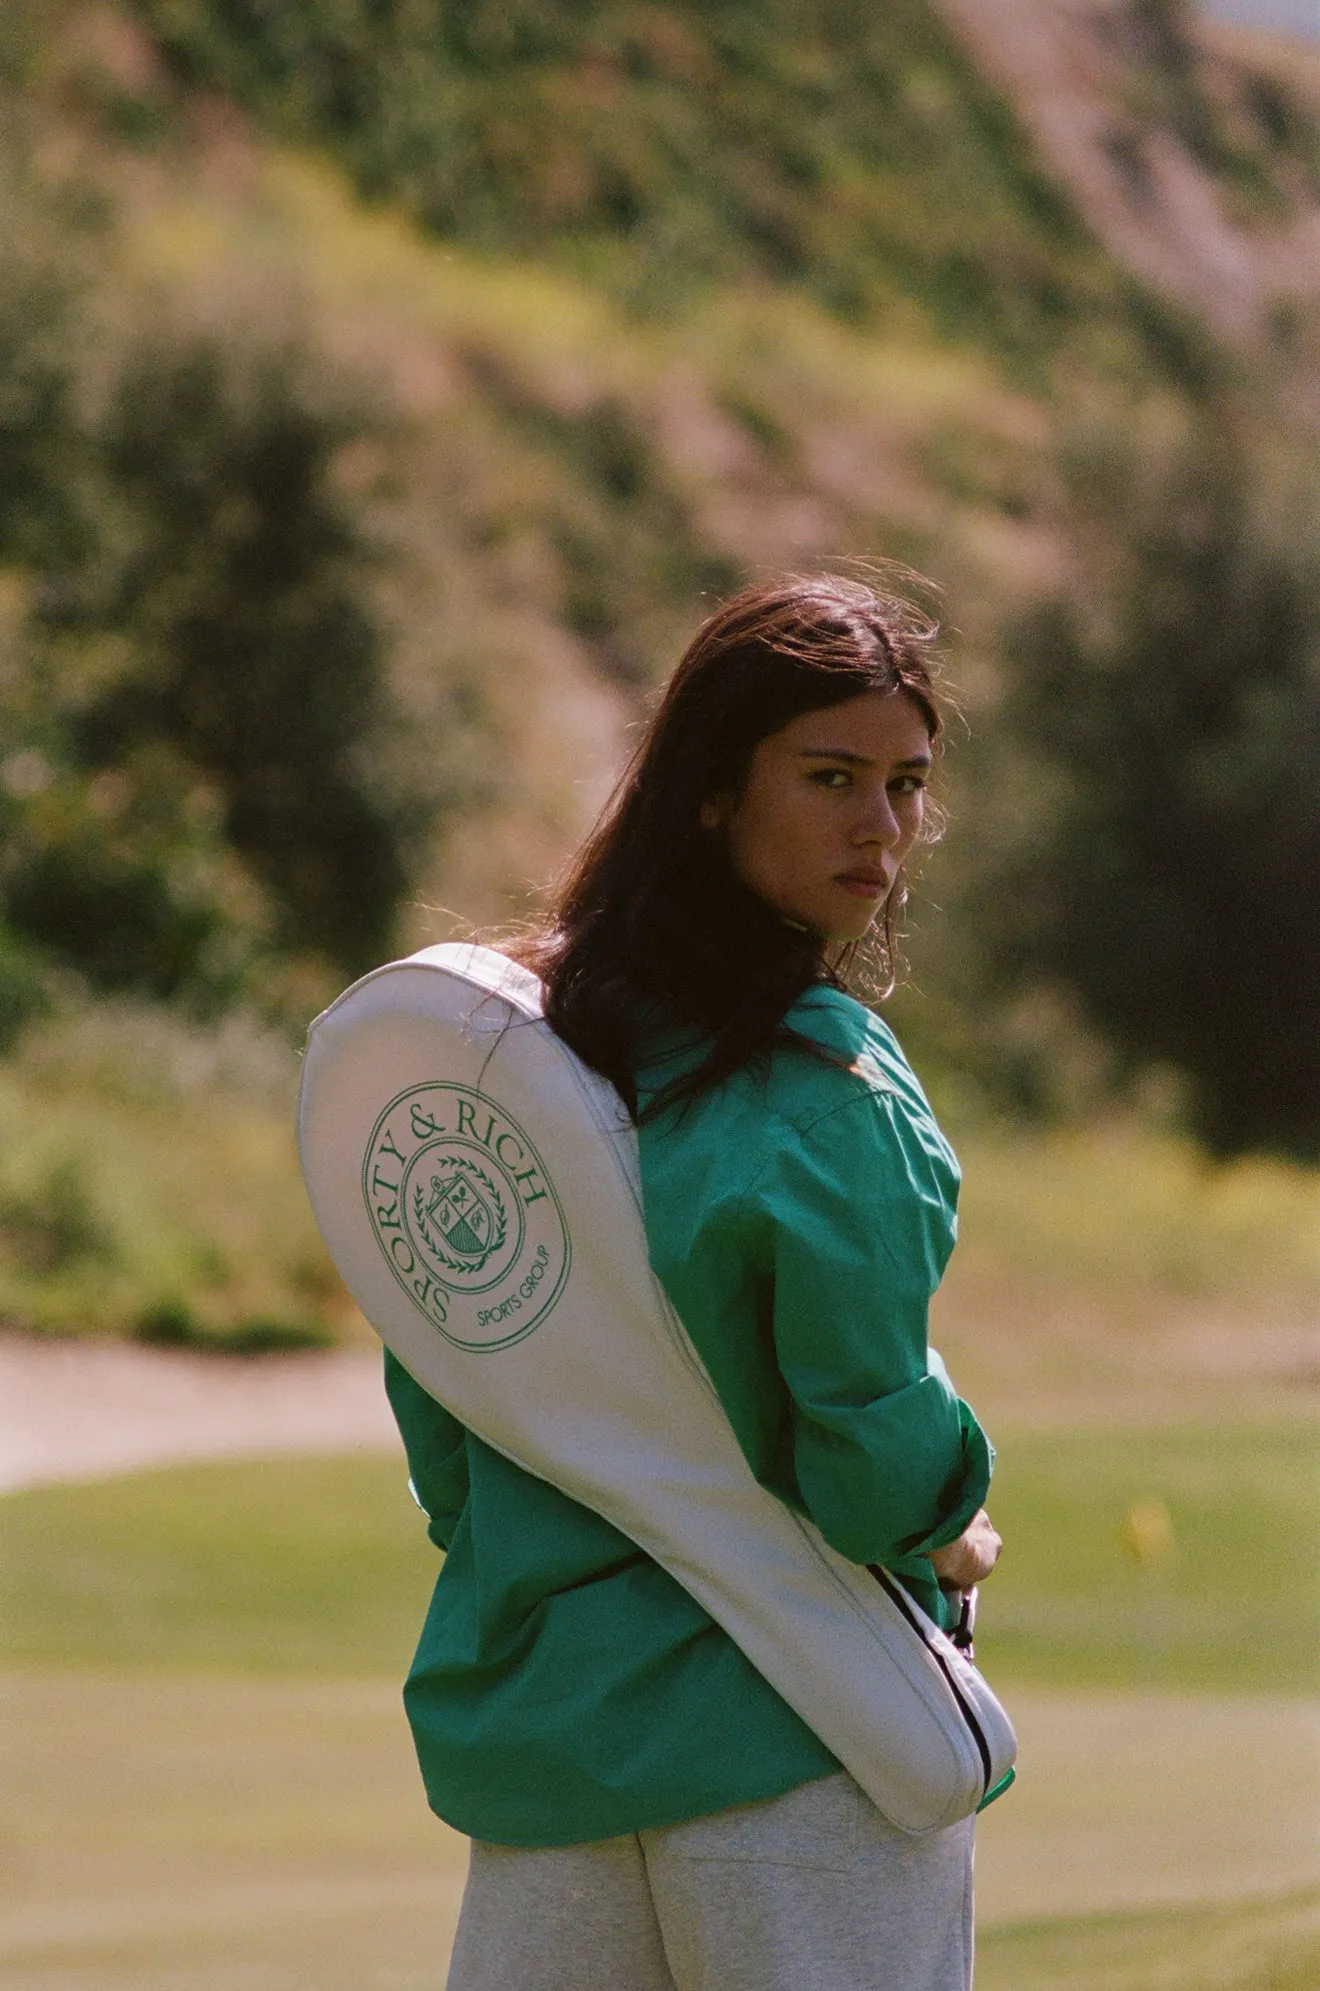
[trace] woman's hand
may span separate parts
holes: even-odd
[[[1002,1540],[993,1526],[986,1511],[983,1507],[974,1517],[962,1535],[954,1542],[931,1552],[931,1562],[941,1588],[946,1591],[966,1591],[982,1581],[992,1572],[1002,1548]]]

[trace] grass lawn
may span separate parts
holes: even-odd
[[[402,1456],[372,1456],[211,1464],[18,1494],[0,1503],[0,1666],[124,1668],[279,1676],[403,1678],[437,1564],[407,1490]],[[1053,1686],[1305,1693],[1320,1690],[1320,1598],[1311,1546],[1320,1535],[1320,1444],[1311,1423],[1009,1434],[1001,1445],[993,1507],[1008,1547],[983,1600],[980,1658],[995,1680]],[[1131,1502],[1162,1498],[1173,1522],[1173,1548],[1167,1564],[1143,1570],[1123,1553],[1118,1532]]]
[[[0,1501],[0,1749],[8,1767],[0,1813],[0,1977],[11,1991],[439,1991],[461,1883],[463,1843],[426,1814],[397,1694],[436,1566],[397,1457],[355,1457],[195,1466],[92,1485],[37,1490]],[[1037,1433],[1004,1442],[996,1508],[1010,1547],[984,1603],[983,1660],[1020,1719],[1022,1781],[982,1822],[978,1884],[983,1915],[979,1991],[1302,1991],[1320,1982],[1320,1819],[1320,1709],[1316,1697],[1317,1598],[1286,1549],[1313,1540],[1320,1502],[1312,1431],[1288,1421],[1276,1425]],[[1167,1501],[1175,1543],[1167,1565],[1145,1573],[1123,1557],[1117,1533],[1128,1504],[1143,1497]]]
[[[7,1991],[440,1991],[465,1868],[465,1843],[425,1812],[395,1682],[249,1679],[72,1671],[0,1675],[0,1748],[7,1766],[0,1806],[0,1978]],[[983,1961],[977,1991],[1299,1991],[1320,1981],[1320,1897],[1300,1895],[1317,1847],[1305,1832],[1320,1755],[1320,1720],[1286,1703],[1131,1695],[1040,1695],[1024,1688],[1013,1699],[1024,1742],[1022,1782],[983,1818],[977,1862]]]
[[[263,1676],[403,1679],[439,1563],[407,1489],[407,1471],[400,1453],[209,1464],[15,1494],[0,1503],[0,1666],[153,1670]]]
[[[1046,1685],[1165,1686],[1188,1690],[1320,1691],[1320,1597],[1315,1546],[1320,1537],[1320,1434],[1313,1422],[1234,1426],[1157,1426],[1129,1433],[1101,1428],[1071,1433],[1009,1433],[1002,1438],[991,1507],[1007,1545],[999,1568],[985,1589],[978,1655],[992,1678]],[[1173,1527],[1170,1553],[1154,1567],[1143,1568],[1123,1551],[1119,1533],[1130,1506],[1149,1499],[1163,1502]]]
[[[1205,1904],[1175,1912],[1073,1919],[1066,1923],[1046,1922],[990,1931],[978,1938],[977,1991],[1313,1991],[1320,1982],[1320,1888],[1250,1904]]]
[[[71,1673],[5,1676],[2,1693],[6,1769],[0,1869],[0,1980],[8,1991],[411,1991],[440,1991],[465,1871],[465,1843],[429,1816],[416,1772],[396,1682],[282,1681]]]

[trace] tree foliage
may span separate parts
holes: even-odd
[[[119,384],[103,434],[104,471],[128,520],[119,545],[82,595],[75,589],[48,611],[47,621],[75,628],[85,619],[132,651],[133,668],[87,701],[72,728],[79,758],[87,767],[109,767],[154,750],[181,755],[221,795],[223,835],[263,885],[273,907],[273,938],[282,949],[321,951],[350,970],[367,966],[386,948],[406,875],[392,797],[373,786],[358,752],[381,717],[382,639],[362,580],[367,548],[349,507],[332,486],[333,460],[357,426],[339,410],[316,407],[292,354],[259,355],[244,367],[209,344],[138,355]]]
[[[295,343],[226,327],[222,334],[166,324],[107,354],[88,302],[35,247],[0,276],[0,609],[0,897],[11,1027],[31,1001],[34,962],[69,963],[99,989],[126,989],[213,1006],[276,984],[289,961],[320,962],[334,978],[366,968],[387,949],[418,832],[434,799],[381,768],[391,717],[386,675],[387,635],[373,594],[371,531],[335,474],[343,449],[377,419]]]
[[[1197,1133],[1219,1154],[1261,1148],[1313,1157],[1320,1152],[1320,1045],[1311,996],[1320,983],[1320,545],[1320,490],[1296,462],[1276,459],[1265,475],[1246,453],[1229,412],[1221,410],[1181,444],[1161,471],[1135,451],[1104,464],[1094,456],[1076,467],[1091,495],[1108,490],[1111,528],[1122,520],[1124,551],[1114,597],[1102,609],[1059,599],[1042,606],[1016,634],[1014,690],[1005,714],[1019,755],[1020,837],[999,878],[992,925],[1001,962],[1019,985],[1044,977],[1071,989],[1126,1062],[1156,1061],[1185,1075]]]

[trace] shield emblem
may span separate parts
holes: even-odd
[[[472,1270],[478,1270],[499,1238],[501,1227],[493,1210],[469,1176],[456,1169],[443,1176],[431,1176],[431,1199],[425,1209],[425,1217],[438,1228],[447,1246],[459,1259],[466,1260]]]

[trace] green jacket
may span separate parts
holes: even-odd
[[[813,989],[788,1014],[789,1028],[827,1048],[834,1062],[794,1046],[639,1129],[650,1261],[703,1359],[757,1479],[815,1522],[834,1547],[856,1563],[884,1563],[938,1621],[948,1622],[927,1552],[957,1537],[985,1497],[992,1459],[987,1441],[926,1340],[926,1309],[954,1242],[958,1167],[890,1030],[850,997]],[[447,1553],[404,1695],[430,1802],[442,1817],[472,1836],[513,1845],[567,1844],[660,1825],[780,1793],[837,1768],[837,1761],[678,1583],[606,1521],[492,1452],[438,1405],[387,1355],[387,1386],[433,1541]],[[638,1083],[643,1101],[684,1061],[680,1044],[659,1042]]]

